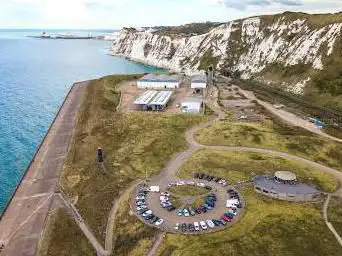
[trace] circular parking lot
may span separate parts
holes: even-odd
[[[193,179],[175,180],[170,180],[168,184],[148,184],[138,187],[134,195],[134,200],[132,200],[132,207],[137,216],[147,224],[158,227],[164,231],[170,232],[196,234],[206,232],[211,232],[218,231],[231,225],[240,218],[243,204],[240,194],[224,180],[209,175],[195,174]]]

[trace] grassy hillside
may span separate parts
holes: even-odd
[[[228,119],[215,123],[213,126],[199,130],[196,134],[197,141],[203,144],[210,145],[243,146],[274,149],[274,150],[286,152],[307,158],[315,161],[338,169],[342,171],[342,144],[324,138],[313,134],[301,128],[287,125],[276,119],[271,120],[267,120],[261,123],[236,122]]]

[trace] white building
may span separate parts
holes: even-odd
[[[134,103],[139,109],[144,110],[150,110],[155,111],[164,110],[166,107],[172,96],[172,91],[162,91],[148,90],[135,100]]]
[[[204,74],[197,74],[199,75],[195,75],[191,77],[191,88],[194,89],[203,89],[207,87],[207,76]]]
[[[137,80],[137,87],[140,88],[155,88],[153,89],[164,88],[164,89],[168,88],[170,89],[179,88],[181,81],[181,76],[179,75],[165,75],[149,74],[142,77],[143,78]]]
[[[181,105],[181,111],[184,113],[193,113],[198,114],[201,112],[202,104],[203,106],[203,101],[200,99],[192,98],[188,98],[183,101]]]

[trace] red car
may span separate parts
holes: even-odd
[[[227,222],[231,222],[231,219],[224,215],[222,215],[221,218],[222,219],[226,221]]]

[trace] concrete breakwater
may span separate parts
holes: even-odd
[[[43,231],[44,225],[55,191],[58,187],[58,182],[60,173],[67,155],[68,149],[77,115],[81,102],[82,96],[89,81],[75,83],[68,93],[64,101],[30,163],[15,190],[0,219],[0,247],[2,244],[1,255],[35,255],[38,242]]]

